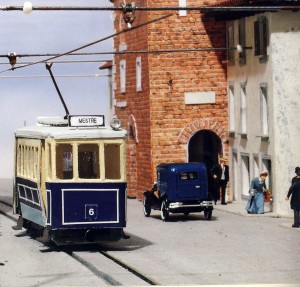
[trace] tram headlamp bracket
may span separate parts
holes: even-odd
[[[121,120],[117,119],[119,118],[114,117],[110,122],[110,127],[114,130],[120,130],[121,128]]]

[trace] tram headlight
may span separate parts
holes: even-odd
[[[113,118],[110,123],[110,127],[115,130],[117,130],[121,129],[121,120],[117,119],[118,118]]]

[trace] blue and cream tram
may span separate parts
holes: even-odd
[[[20,215],[16,229],[23,227],[40,231],[44,238],[49,239],[59,244],[64,244],[86,242],[112,241],[125,237],[123,229],[126,225],[126,170],[125,147],[126,131],[118,128],[104,126],[104,116],[69,116],[69,119],[59,118],[38,118],[37,126],[26,126],[15,131],[15,167],[14,190],[14,212]]]

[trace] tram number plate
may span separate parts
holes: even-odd
[[[85,207],[85,219],[88,220],[96,220],[98,215],[98,205],[96,204],[86,204]]]

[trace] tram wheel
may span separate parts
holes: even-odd
[[[149,217],[151,213],[151,207],[148,203],[147,205],[147,200],[145,200],[147,199],[143,200],[143,210],[145,217]]]
[[[161,218],[163,221],[167,221],[169,216],[169,213],[167,204],[166,200],[163,200],[161,206]]]

